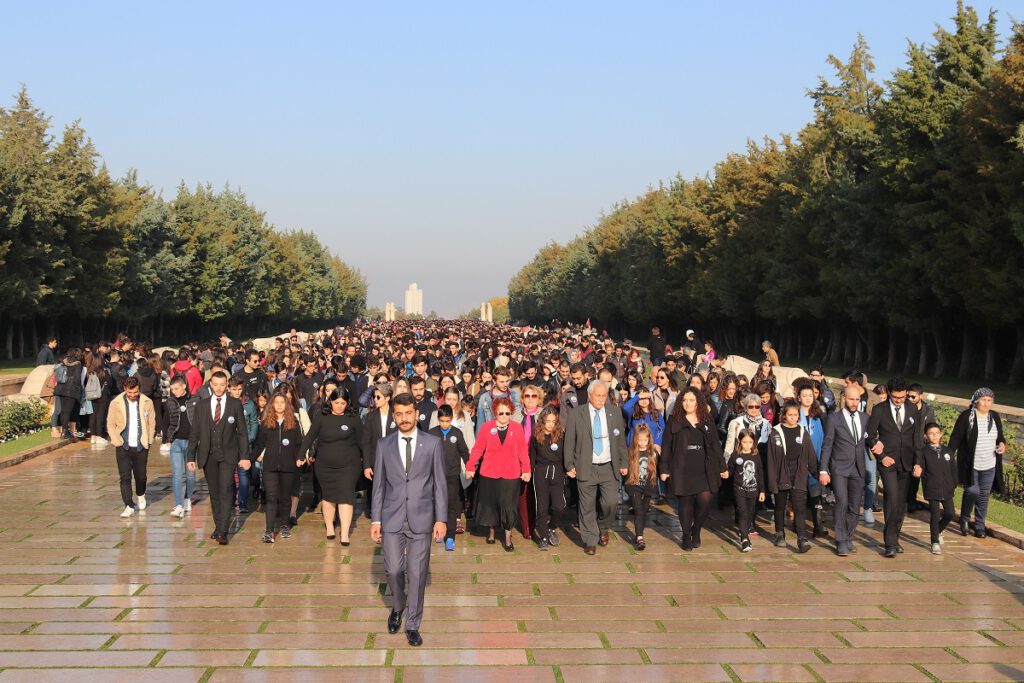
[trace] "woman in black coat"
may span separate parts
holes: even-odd
[[[972,510],[975,514],[974,525],[977,538],[985,538],[985,521],[991,492],[1003,493],[1004,489],[1002,460],[1006,445],[1000,415],[992,409],[994,394],[990,388],[980,388],[973,395],[970,407],[958,417],[950,437],[949,448],[957,454],[959,483],[964,487],[960,521],[961,532],[965,537],[969,532],[969,522]]]
[[[265,491],[265,504],[266,524],[263,543],[273,543],[279,532],[282,538],[289,538],[291,534],[288,524],[291,491],[299,468],[306,464],[306,459],[300,457],[302,434],[296,414],[284,393],[275,393],[263,415],[253,449],[257,461],[262,463],[262,478]]]
[[[80,438],[85,435],[77,431],[78,426],[76,423],[81,400],[83,395],[83,383],[81,357],[80,349],[74,348],[69,350],[62,362],[56,366],[55,377],[54,396],[60,397],[61,408],[59,423],[62,432],[61,439]]]
[[[682,533],[681,547],[687,551],[701,546],[700,533],[709,513],[711,504],[721,485],[721,480],[729,477],[716,427],[711,418],[711,411],[700,390],[688,387],[679,394],[663,435],[662,452],[658,465],[661,479],[668,482],[669,490],[678,497],[678,512]]]

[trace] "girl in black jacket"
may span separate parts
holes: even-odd
[[[811,548],[806,531],[808,475],[818,477],[818,465],[817,456],[809,433],[799,422],[801,409],[795,401],[789,400],[782,409],[782,422],[772,429],[769,437],[767,477],[769,489],[775,496],[775,507],[776,547],[786,547],[785,534],[786,503],[791,500],[794,513],[794,526],[798,539],[797,552],[804,553]]]
[[[942,429],[937,423],[928,423],[924,429],[926,444],[916,453],[913,476],[923,480],[924,495],[930,506],[930,519],[931,549],[933,554],[941,554],[942,539],[941,535],[955,514],[953,495],[956,487],[957,477],[957,463],[950,448],[942,444]]]
[[[642,551],[646,548],[644,533],[646,520],[652,498],[658,493],[657,458],[651,431],[646,423],[641,422],[636,425],[632,434],[632,443],[629,450],[625,489],[630,498],[633,510],[636,539],[635,547],[637,551]]]
[[[538,549],[547,550],[549,546],[557,546],[560,542],[557,533],[566,504],[565,494],[564,443],[564,433],[560,421],[558,408],[548,404],[538,415],[529,450],[531,469],[534,474],[530,483],[533,493],[536,520],[534,530],[538,537]]]
[[[761,458],[756,446],[756,432],[743,428],[736,437],[736,448],[730,459],[729,466],[733,483],[733,489],[737,515],[737,521],[741,552],[748,552],[753,548],[749,536],[754,528],[754,515],[757,502],[763,502],[765,498],[765,478]]]
[[[291,490],[299,468],[310,462],[309,458],[302,459],[299,455],[302,441],[302,435],[298,421],[285,395],[281,393],[276,393],[271,399],[263,416],[253,449],[257,461],[262,463],[262,477],[266,495],[265,509],[266,523],[263,543],[274,543],[279,532],[282,538],[289,538],[291,534],[288,522]]]

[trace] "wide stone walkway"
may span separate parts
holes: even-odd
[[[113,451],[91,451],[87,444],[68,448],[0,473],[0,683],[16,681],[214,681],[513,681],[578,683],[666,681],[849,681],[1024,680],[1024,554],[993,540],[966,539],[949,532],[944,556],[929,554],[925,521],[908,521],[907,553],[891,561],[877,554],[878,531],[862,534],[860,552],[841,559],[819,544],[807,555],[795,555],[756,539],[754,553],[740,554],[719,521],[699,551],[683,554],[673,539],[674,514],[657,513],[646,552],[636,554],[620,521],[610,546],[589,558],[568,538],[547,554],[522,541],[511,555],[477,537],[460,536],[456,553],[435,549],[421,649],[386,633],[387,604],[380,557],[368,539],[367,522],[360,518],[350,549],[325,541],[320,516],[303,515],[293,537],[269,547],[260,543],[263,515],[250,515],[228,547],[207,540],[211,525],[206,497],[184,521],[171,518],[167,457],[152,455],[150,505],[144,514],[122,521]]]

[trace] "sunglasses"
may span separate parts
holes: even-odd
[[[760,410],[760,406],[752,405],[748,405],[747,407],[746,405],[746,410]]]
[[[512,414],[511,412],[503,411],[501,412],[499,412],[495,415],[500,416],[511,416]]]
[[[530,398],[539,399],[540,397],[539,395],[535,394],[524,394],[523,398]]]

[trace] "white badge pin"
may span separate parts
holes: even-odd
[[[553,443],[555,444],[551,444],[551,450],[553,451],[557,451],[559,447],[557,443]]]
[[[492,435],[496,435],[498,431],[497,428],[493,428],[489,431]]]
[[[349,426],[344,424],[342,425],[341,426],[341,431],[347,431],[349,430]]]
[[[453,435],[454,436],[449,437],[449,439],[452,444],[456,444],[457,442],[457,437]]]
[[[396,428],[396,422],[394,421],[393,420],[390,424],[390,428]]]
[[[187,406],[183,405],[179,407],[179,411],[184,413],[185,412],[187,411]]]
[[[802,444],[803,438],[802,436],[797,436],[795,440],[796,443],[798,444]]]
[[[951,460],[951,457],[949,453],[945,453],[947,454],[944,454],[944,458],[947,462]]]
[[[235,420],[234,416],[229,416],[228,418],[228,422],[229,424],[233,424],[235,421]]]
[[[418,420],[422,421],[425,420],[426,416],[426,415],[421,414],[420,416],[419,414]]]
[[[737,457],[736,460],[736,464],[740,465],[743,463],[743,459],[741,457]]]
[[[620,431],[618,428],[614,428],[616,429],[613,429],[613,434],[614,436],[618,436],[620,435]]]
[[[320,385],[316,382],[313,382],[312,385],[314,388],[318,388],[319,386]]]
[[[290,444],[290,440],[286,438],[284,439],[282,439],[282,445],[287,446]]]
[[[914,424],[915,420],[913,416],[909,417],[910,424]]]

